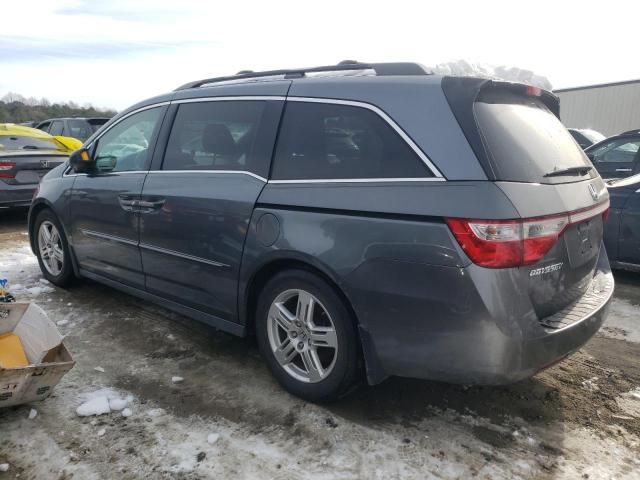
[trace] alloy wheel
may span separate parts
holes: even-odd
[[[335,364],[338,352],[338,339],[334,323],[324,305],[314,296],[308,292],[300,289],[291,289],[281,293],[273,300],[268,313],[267,328],[269,343],[274,356],[280,365],[289,375],[298,380],[307,383],[317,383],[326,378],[331,372]]]
[[[51,221],[45,220],[40,225],[38,233],[38,249],[44,266],[48,273],[54,276],[59,276],[64,266],[64,251],[60,234],[56,226]]]

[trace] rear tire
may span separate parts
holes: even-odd
[[[70,285],[75,278],[67,240],[61,225],[54,213],[48,209],[44,209],[37,215],[33,232],[35,236],[34,243],[39,265],[43,275],[48,281],[58,286],[64,287]]]
[[[311,402],[328,402],[339,398],[349,392],[357,380],[359,355],[355,323],[345,303],[330,285],[318,276],[303,270],[288,270],[277,274],[264,287],[259,298],[256,311],[256,335],[259,347],[273,375],[286,390],[295,395]]]

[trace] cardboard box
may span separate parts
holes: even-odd
[[[62,336],[43,310],[34,303],[0,303],[0,334],[10,332],[19,336],[23,346],[30,365],[26,367],[9,369],[0,368],[0,408],[46,399],[60,380],[75,364],[70,354],[64,345]]]

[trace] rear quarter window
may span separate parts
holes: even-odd
[[[432,173],[412,149],[387,122],[374,112],[366,108],[339,104],[289,101],[286,106],[281,128],[272,171],[272,178],[278,180],[408,178],[432,177]]]

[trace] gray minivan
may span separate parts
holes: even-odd
[[[85,277],[158,303],[235,335],[255,335],[264,358],[278,381],[291,392],[313,402],[334,399],[348,392],[363,372],[371,385],[395,375],[473,384],[504,384],[526,378],[564,358],[592,337],[604,321],[614,285],[601,235],[610,200],[603,182],[558,118],[558,100],[553,94],[535,87],[491,80],[430,75],[420,65],[343,63],[335,66],[241,74],[192,82],[168,94],[139,103],[116,116],[65,163],[45,177],[30,209],[29,224],[30,241],[45,278],[62,287],[76,277]]]

